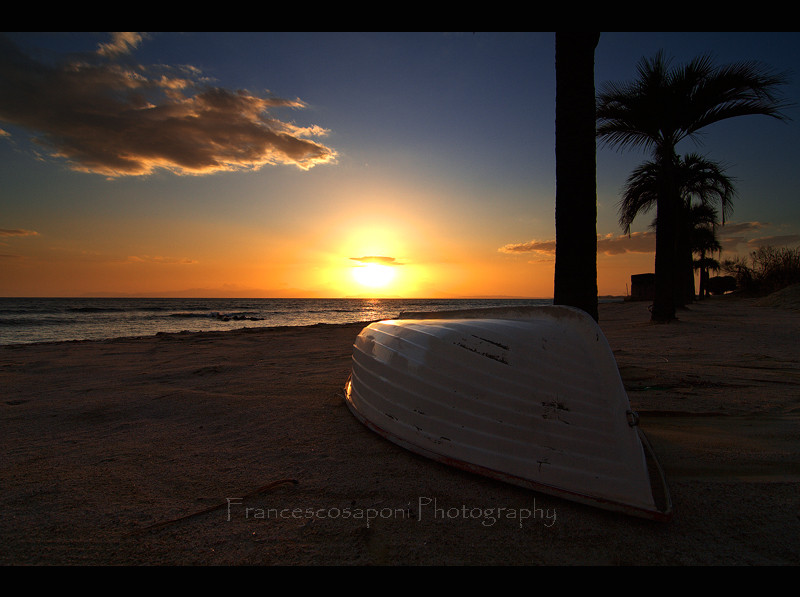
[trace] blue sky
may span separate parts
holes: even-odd
[[[554,139],[555,84],[554,33],[189,33],[116,37],[109,33],[8,33],[0,49],[5,64],[0,85],[0,249],[0,296],[179,293],[254,296],[552,296],[555,176]],[[800,246],[798,107],[791,106],[789,123],[748,116],[708,127],[699,148],[687,143],[681,151],[698,151],[727,165],[739,191],[733,215],[720,237],[729,254],[745,255],[760,243]],[[793,33],[602,33],[596,53],[596,82],[632,80],[638,61],[662,49],[676,64],[710,52],[718,63],[757,59],[776,70],[794,71],[783,95],[793,103],[800,97],[800,35]],[[641,241],[651,216],[635,221],[633,239],[622,238],[615,207],[627,174],[648,156],[637,151],[623,153],[598,147],[598,272],[601,294],[624,294],[631,275],[653,270],[652,247]],[[160,97],[147,97],[152,109],[184,111],[204,84],[223,91],[205,97],[213,120],[183,118],[180,127],[137,125],[125,114],[107,112],[111,96],[96,99],[109,75],[124,72],[163,82]],[[66,92],[58,75],[78,58],[97,67],[97,76]],[[362,274],[372,261],[375,256],[395,275],[370,282]],[[265,125],[283,133],[280,143],[265,144]],[[130,132],[99,130],[111,121],[131,124]],[[526,253],[503,252],[503,246],[525,244],[537,250]],[[114,171],[122,157],[137,168]],[[30,66],[18,71],[5,67],[23,60]],[[37,92],[17,102],[27,84]],[[256,104],[270,120],[253,118]],[[176,91],[179,79],[197,86]],[[81,122],[91,112],[91,126]]]

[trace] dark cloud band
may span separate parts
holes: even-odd
[[[67,160],[72,169],[112,176],[145,175],[161,169],[180,174],[207,174],[221,171],[254,170],[273,164],[289,164],[305,170],[336,160],[336,151],[315,140],[328,132],[319,126],[302,127],[273,117],[271,112],[279,108],[301,109],[306,105],[299,99],[291,100],[239,90],[233,91],[204,84],[200,73],[191,67],[141,66],[119,58],[138,44],[138,37],[117,35],[110,44],[103,44],[97,53],[52,65],[28,57],[9,41],[0,37],[0,121],[25,129],[33,134],[37,143],[53,156]]]

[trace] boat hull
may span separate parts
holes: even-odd
[[[521,309],[421,314],[402,319],[377,322],[364,328],[354,343],[352,371],[345,388],[346,403],[353,414],[370,429],[410,451],[459,468],[571,500],[654,519],[669,519],[671,508],[666,487],[655,492],[651,480],[653,468],[645,448],[649,447],[636,423],[610,347],[596,323],[584,312],[564,306]]]

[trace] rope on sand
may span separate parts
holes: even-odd
[[[138,530],[137,532],[143,532],[167,526],[175,523],[220,509],[227,506],[229,502],[225,502],[211,506],[202,510],[172,519],[149,525]],[[244,499],[249,498],[269,490],[282,484],[291,483],[297,486],[298,480],[288,478],[275,481],[261,487],[239,498]]]

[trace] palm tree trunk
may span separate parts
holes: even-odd
[[[655,276],[654,301],[650,319],[655,322],[668,322],[674,320],[676,310],[675,291],[677,278],[676,273],[678,258],[677,250],[679,194],[675,182],[675,155],[672,147],[660,148],[657,158],[662,164],[664,176],[657,201]]]
[[[684,287],[685,291],[684,298],[684,306],[693,303],[696,299],[695,273],[693,259],[693,252],[691,248],[687,247],[684,254],[684,262],[682,266],[683,270],[683,274],[685,282]]]
[[[681,235],[678,247],[677,277],[676,284],[679,293],[676,297],[676,307],[685,307],[695,301],[695,289],[693,259],[693,254],[688,236],[688,231],[682,221],[681,226]]]
[[[597,241],[595,99],[594,68],[594,54],[599,38],[599,33],[556,33],[556,221],[556,253],[554,287],[554,303],[581,308],[598,321],[597,278]]]
[[[701,249],[700,254],[699,282],[698,301],[704,298],[707,291],[707,285],[708,273],[707,268],[705,264],[705,250]]]

